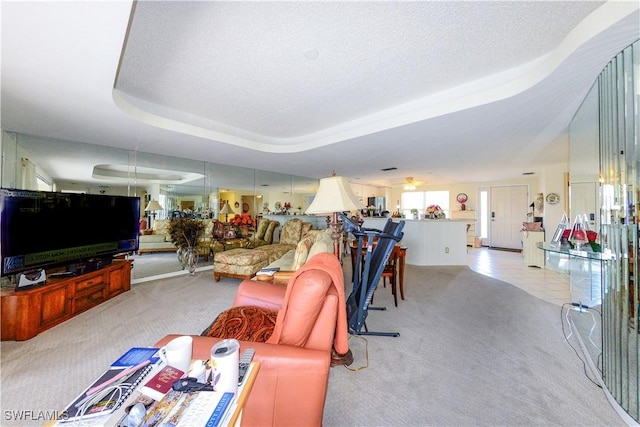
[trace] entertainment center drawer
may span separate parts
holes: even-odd
[[[103,287],[99,287],[88,293],[85,293],[81,295],[77,295],[74,299],[74,306],[73,310],[75,314],[76,313],[85,310],[94,306],[104,301],[105,299],[105,290]]]
[[[77,293],[95,286],[102,286],[105,282],[105,276],[104,272],[99,274],[92,274],[90,278],[85,278],[75,283],[75,289],[76,293]]]

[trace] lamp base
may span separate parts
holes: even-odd
[[[342,264],[340,246],[341,228],[341,224],[339,221],[337,212],[333,212],[332,221],[329,225],[332,230],[332,237],[334,244],[334,254]]]
[[[348,350],[346,353],[342,354],[337,353],[335,349],[332,349],[331,358],[331,366],[348,366],[352,364],[354,359],[351,350]]]

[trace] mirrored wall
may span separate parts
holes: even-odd
[[[2,173],[0,185],[7,188],[35,189],[39,190],[99,194],[136,196],[141,198],[141,218],[145,218],[151,227],[153,220],[169,218],[179,215],[187,215],[199,218],[231,219],[235,214],[247,214],[255,218],[264,214],[285,213],[289,215],[300,215],[309,205],[318,188],[318,179],[252,169],[89,144],[36,137],[8,132],[2,132]],[[150,263],[153,256],[168,258],[171,254],[150,252],[136,257],[139,265]],[[153,212],[143,211],[150,200],[157,200],[163,209]],[[141,272],[134,267],[134,280],[153,273],[153,268]],[[172,270],[179,271],[181,267],[174,254]],[[212,260],[201,259],[200,265],[211,264]],[[159,271],[161,275],[169,272],[164,265]],[[226,203],[229,214],[220,213]],[[284,205],[292,207],[284,212]]]
[[[638,271],[640,175],[639,167],[640,159],[638,127],[640,122],[637,101],[640,97],[640,42],[636,42],[613,59],[603,71],[572,122],[570,129],[570,218],[586,213],[589,219],[589,227],[598,232],[597,242],[601,248],[602,260],[585,263],[589,268],[572,274],[588,273],[585,277],[591,289],[597,289],[597,298],[601,303],[587,310],[575,309],[569,312],[584,351],[590,356],[592,366],[598,373],[610,396],[625,412],[620,414],[631,424],[640,419],[640,324],[640,293],[637,279]]]
[[[618,55],[608,64],[598,79],[600,120],[600,192],[602,247],[612,255],[610,260],[602,264],[603,299],[602,310],[602,341],[603,378],[608,389],[617,401],[636,421],[640,420],[640,347],[639,332],[640,299],[638,281],[639,198],[640,172],[639,130],[640,118],[638,101],[640,97],[640,42],[636,42]]]

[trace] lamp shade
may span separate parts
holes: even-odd
[[[346,177],[336,176],[329,177],[320,179],[319,189],[312,203],[306,211],[307,214],[324,214],[338,212],[350,211],[364,209],[364,205],[359,200],[354,193]]]
[[[152,199],[148,204],[145,209],[145,211],[154,211],[163,210],[163,208],[156,199]]]
[[[224,205],[220,212],[222,214],[234,214],[235,212],[231,209],[229,204],[228,203]]]

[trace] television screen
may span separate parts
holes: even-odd
[[[134,197],[48,192],[8,189],[0,189],[0,241],[1,275],[4,276],[34,269],[43,268],[98,258],[106,258],[118,253],[134,251],[138,250],[138,242],[140,211],[140,197]]]

